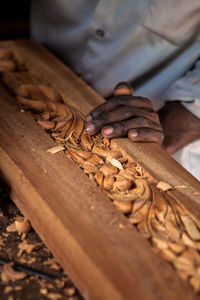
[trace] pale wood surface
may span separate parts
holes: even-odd
[[[67,159],[64,153],[58,153],[54,156],[45,151],[55,144],[33,119],[29,114],[21,113],[13,98],[1,87],[0,92],[0,134],[1,138],[0,159],[1,174],[9,185],[11,196],[17,204],[30,219],[33,226],[71,277],[84,296],[89,299],[195,299],[193,292],[177,275],[171,267],[151,249],[149,245],[129,223],[125,217],[119,213],[113,205],[75,164]],[[67,98],[68,104],[72,104],[86,113],[92,108],[104,100],[49,53],[35,42],[9,42],[12,47],[16,48],[16,53],[21,61],[25,61],[33,73],[40,76],[64,93]],[[174,185],[187,185],[189,189],[182,191],[175,191],[176,196],[183,195],[183,203],[199,217],[199,195],[195,194],[199,188],[199,182],[196,180],[155,145],[145,144],[134,144],[125,140],[117,141],[128,153],[139,161],[156,180],[163,180]],[[123,229],[119,227],[120,223],[124,225]]]

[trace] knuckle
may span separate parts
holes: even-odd
[[[150,122],[147,118],[143,117],[140,117],[136,118],[136,119],[138,123],[138,125],[140,125],[142,127],[150,127],[151,124],[151,120]]]
[[[125,122],[121,122],[120,124],[119,122],[120,131],[122,135],[127,135],[128,128],[127,127],[126,123]]]
[[[110,118],[109,114],[103,114],[105,115],[101,115],[100,119],[99,117],[99,122],[98,122],[100,126],[102,126],[106,125],[110,123]]]

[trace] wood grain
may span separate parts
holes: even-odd
[[[128,222],[126,218],[118,212],[112,204],[95,185],[74,163],[67,159],[64,153],[58,153],[54,156],[45,151],[55,145],[48,135],[43,131],[30,115],[20,112],[15,100],[5,89],[0,87],[0,134],[1,138],[0,159],[1,172],[10,187],[11,196],[17,204],[30,219],[36,230],[71,277],[82,293],[88,299],[161,299],[177,299],[181,297],[185,299],[195,299],[194,294],[188,286],[180,280],[172,268],[153,252],[150,246]],[[15,48],[17,57],[26,63],[33,73],[53,85],[66,96],[66,101],[86,113],[92,108],[104,100],[48,52],[35,42],[22,41],[5,44]],[[187,185],[188,189],[183,193],[180,189],[172,193],[177,197],[199,218],[199,200],[197,192],[199,188],[199,182],[177,164],[157,146],[152,144],[134,144],[126,140],[120,140],[116,142],[142,165],[158,181],[162,180],[174,185]]]

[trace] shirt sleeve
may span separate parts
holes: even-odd
[[[166,93],[165,97],[166,101],[173,101],[177,100],[181,101],[185,108],[195,115],[199,118],[200,118],[200,59],[196,64],[194,69],[188,72],[187,72],[185,76],[179,79],[172,84]]]

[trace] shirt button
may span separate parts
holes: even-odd
[[[96,35],[101,38],[104,37],[105,34],[103,30],[98,28],[97,30],[96,28]]]

